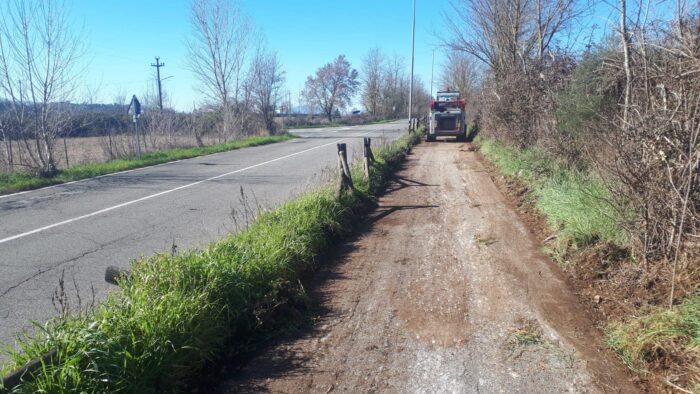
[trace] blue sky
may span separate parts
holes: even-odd
[[[92,89],[97,86],[97,102],[112,102],[119,93],[141,95],[153,80],[153,58],[158,55],[166,65],[162,70],[162,77],[173,76],[163,83],[174,107],[187,110],[203,99],[195,87],[196,83],[186,65],[186,39],[190,31],[189,18],[189,0],[128,0],[114,1],[74,0],[71,5],[71,15],[77,27],[82,29],[87,51],[85,60],[89,66],[84,79]],[[346,0],[315,1],[311,0],[277,1],[241,0],[242,7],[252,20],[253,24],[266,40],[269,48],[277,52],[286,73],[286,88],[296,100],[307,76],[340,54],[345,54],[353,66],[359,70],[362,58],[371,47],[379,46],[388,54],[398,54],[406,58],[407,72],[410,66],[411,0],[350,1]],[[417,5],[416,55],[416,74],[422,75],[424,81],[429,82],[432,50],[436,40],[431,32],[441,19],[440,12],[447,8],[445,2],[430,2],[418,0]]]
[[[89,66],[85,76],[86,85],[98,88],[97,102],[113,102],[118,93],[141,95],[153,80],[154,68],[149,66],[158,55],[166,65],[162,70],[162,77],[173,76],[164,82],[164,87],[174,108],[184,110],[202,102],[202,98],[195,88],[196,82],[186,66],[186,41],[189,31],[189,0],[73,0],[71,14],[76,27],[82,27],[87,53],[85,60]],[[285,90],[290,90],[294,102],[303,86],[305,79],[319,67],[344,53],[355,68],[360,69],[362,58],[371,47],[378,46],[388,54],[398,54],[405,57],[408,72],[410,65],[412,0],[288,0],[240,0],[241,6],[251,18],[253,24],[267,41],[268,48],[276,51],[286,72],[287,81]],[[450,10],[448,0],[435,1],[417,0],[416,45],[416,72],[428,84],[430,80],[432,52],[437,42],[433,32],[440,29],[443,12]],[[601,11],[596,14],[597,25],[605,25],[606,11]],[[436,76],[442,56],[436,50]]]

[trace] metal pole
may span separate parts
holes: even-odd
[[[431,100],[433,97],[433,90],[434,72],[434,61],[435,49],[433,49],[432,57],[431,74],[431,79],[430,92]]]
[[[416,2],[417,1],[413,0],[413,12],[412,33],[412,37],[411,60],[411,73],[409,95],[409,107],[408,111],[409,123],[412,118],[412,112],[414,80],[414,56],[415,34],[415,22]]]

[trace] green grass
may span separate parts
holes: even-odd
[[[246,346],[250,337],[274,320],[275,311],[303,301],[304,293],[300,280],[302,273],[316,265],[318,256],[328,251],[335,239],[345,236],[352,227],[357,217],[384,187],[393,165],[420,139],[413,135],[401,137],[390,146],[375,152],[377,160],[371,166],[369,179],[363,176],[360,168],[353,168],[356,193],[346,192],[336,201],[332,186],[320,187],[261,215],[247,230],[212,243],[204,248],[190,250],[174,255],[164,253],[132,262],[132,278],[120,283],[121,291],[111,293],[106,300],[88,312],[49,322],[41,326],[35,336],[21,338],[19,351],[11,352],[12,363],[2,366],[2,375],[51,349],[57,349],[59,363],[45,367],[13,391],[20,392],[149,392],[176,390],[179,383],[195,377],[206,363],[216,360],[222,352]]]
[[[60,171],[53,176],[42,176],[16,172],[10,173],[0,173],[0,195],[74,181],[112,173],[164,163],[172,161],[254,146],[284,141],[295,138],[288,134],[272,136],[252,137],[204,147],[184,148],[150,152],[142,154],[141,158],[131,157],[113,160],[103,163],[96,163],[79,165]]]
[[[682,381],[687,383],[689,387],[697,389],[700,385],[700,297],[693,297],[671,310],[659,308],[654,309],[643,315],[626,322],[613,323],[608,329],[607,337],[609,345],[618,352],[626,364],[633,370],[640,373],[670,372],[681,377]]]
[[[531,192],[530,197],[534,199],[536,206],[545,216],[553,227],[559,230],[559,240],[565,243],[571,241],[580,247],[600,240],[618,246],[625,246],[629,236],[620,226],[621,220],[619,212],[611,204],[613,200],[608,190],[600,179],[591,174],[568,168],[565,164],[557,161],[540,148],[532,148],[520,150],[490,139],[478,137],[476,142],[484,156],[494,163],[505,175],[516,178],[525,183]]]

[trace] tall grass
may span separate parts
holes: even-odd
[[[535,147],[522,150],[503,144],[492,139],[478,137],[477,142],[481,152],[501,170],[505,175],[519,179],[527,185],[538,209],[543,213],[553,227],[559,230],[558,235],[561,241],[574,243],[579,246],[587,245],[599,240],[623,247],[628,242],[628,235],[621,227],[622,219],[619,210],[613,207],[613,199],[605,185],[595,175],[569,168],[565,164],[555,160],[543,150]]]
[[[351,228],[356,215],[384,186],[392,164],[401,158],[417,140],[417,135],[401,137],[387,148],[377,152],[368,179],[355,169],[356,193],[345,193],[336,201],[332,187],[328,186],[309,192],[273,210],[261,214],[247,230],[212,243],[204,248],[189,250],[175,255],[161,254],[133,262],[131,278],[120,283],[121,291],[111,293],[106,300],[95,308],[82,314],[48,322],[33,336],[22,338],[19,351],[11,352],[13,363],[2,367],[2,375],[51,349],[58,349],[58,363],[45,367],[14,390],[14,392],[147,392],[171,390],[180,382],[196,375],[206,363],[216,359],[224,349],[241,343],[263,324],[272,311],[304,293],[299,281],[302,273],[315,265],[318,256],[329,250],[333,240],[346,234]]]
[[[189,158],[232,150],[284,141],[295,138],[289,134],[272,136],[250,137],[238,140],[234,140],[219,144],[203,147],[181,148],[143,153],[140,158],[130,157],[112,160],[104,163],[94,163],[78,165],[61,171],[51,176],[44,176],[18,172],[0,173],[0,195],[24,190],[28,190],[97,176]]]

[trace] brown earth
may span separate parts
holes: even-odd
[[[497,188],[468,144],[442,142],[417,146],[380,201],[370,229],[349,245],[348,251],[316,273],[318,285],[309,292],[319,304],[317,321],[312,331],[281,340],[258,355],[216,389],[220,392],[441,392],[638,392],[620,359],[606,349],[588,309],[571,290],[562,271],[541,253],[537,242]]]

